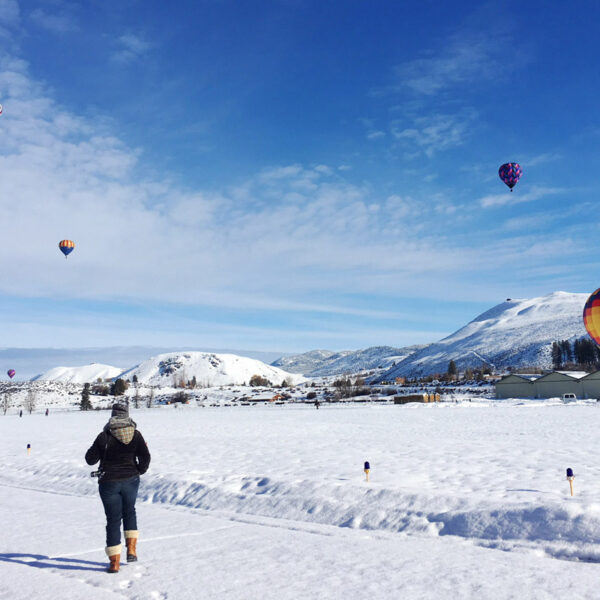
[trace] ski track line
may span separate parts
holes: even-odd
[[[22,489],[22,490],[38,492],[47,494],[56,495],[66,496],[78,498],[84,498],[91,499],[95,497],[95,495],[81,494],[76,494],[76,493],[60,491],[43,489],[39,488],[16,485],[14,484],[0,483],[0,487],[15,489]]]
[[[149,538],[142,538],[143,543],[157,541],[182,538],[186,537],[201,536],[214,533],[225,530],[236,528],[236,525],[230,525],[200,532],[183,533],[176,535],[160,536]],[[76,556],[92,553],[104,551],[104,545],[103,547],[71,553],[58,555],[48,558],[51,560]]]

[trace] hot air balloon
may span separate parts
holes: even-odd
[[[589,335],[596,344],[600,346],[600,288],[592,293],[586,302],[583,313],[583,317],[584,325]]]
[[[58,243],[60,251],[65,255],[65,259],[74,249],[75,245],[73,241],[69,240],[63,240]]]
[[[7,372],[7,374],[11,379],[15,376],[16,372],[14,369],[9,369]]]
[[[509,187],[512,193],[514,187],[522,175],[522,171],[521,167],[518,163],[514,162],[515,163],[506,163],[500,166],[499,171],[499,176],[504,183]]]
[[[1,104],[0,105],[0,114],[2,114],[3,110],[3,108]]]

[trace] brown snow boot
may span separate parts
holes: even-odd
[[[127,562],[134,562],[138,560],[136,552],[136,547],[138,536],[138,530],[129,530],[125,532],[125,536],[127,548]]]
[[[110,564],[107,570],[108,573],[118,573],[120,565],[121,545],[120,543],[119,545],[105,548],[105,550],[110,562]]]

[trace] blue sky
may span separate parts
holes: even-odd
[[[203,1],[168,3],[153,1],[88,2],[0,0],[0,197],[3,277],[0,281],[1,347],[177,346],[299,352],[315,348],[350,349],[382,344],[399,346],[438,340],[506,297],[534,297],[555,291],[590,292],[598,286],[599,261],[593,250],[598,234],[598,151],[600,142],[598,2],[583,2],[576,10],[557,2],[485,4],[422,2]],[[512,194],[496,176],[499,164],[518,160],[525,173]],[[57,242],[66,237],[78,246],[66,262],[58,251]]]

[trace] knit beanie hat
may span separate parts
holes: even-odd
[[[115,403],[112,407],[111,417],[129,417],[129,409],[127,405],[119,403]]]

